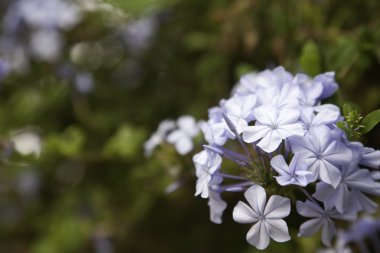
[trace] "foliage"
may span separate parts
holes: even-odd
[[[199,200],[193,198],[193,165],[182,160],[171,148],[163,146],[149,161],[143,156],[142,147],[144,141],[162,119],[185,114],[195,115],[198,119],[205,118],[207,109],[226,97],[240,74],[281,65],[295,72],[299,70],[312,74],[335,70],[341,93],[331,99],[342,106],[348,100],[360,105],[364,118],[359,125],[364,125],[363,133],[373,129],[362,140],[369,146],[379,149],[380,132],[378,126],[378,111],[367,113],[380,107],[380,79],[378,72],[380,65],[380,22],[378,1],[315,1],[201,0],[101,0],[93,2],[107,3],[104,7],[86,10],[81,21],[71,28],[61,31],[64,41],[60,60],[49,62],[31,58],[25,71],[12,71],[4,78],[0,79],[0,143],[2,147],[0,178],[0,252],[62,253],[67,252],[257,252],[244,243],[246,228],[234,225],[230,219],[232,210],[226,210],[226,224],[221,227],[208,223],[207,206]],[[21,132],[31,133],[41,139],[41,151],[24,155],[14,149],[11,139]],[[272,244],[267,252],[314,251],[318,246],[316,239],[311,238],[309,243],[300,240],[284,245]],[[146,41],[135,43],[126,30],[142,20],[142,24],[153,24],[153,31]],[[12,0],[0,2],[0,14],[3,19]],[[76,80],[89,72],[93,79],[92,86]],[[165,194],[165,188],[177,181],[181,187],[170,194]],[[28,41],[29,29],[19,39]],[[6,53],[2,51],[0,55],[6,59]],[[138,27],[138,36],[143,31]]]

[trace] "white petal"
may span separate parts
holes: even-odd
[[[337,187],[340,182],[341,178],[341,173],[339,169],[327,161],[321,160],[320,159],[319,166],[319,175],[322,181],[326,183],[330,184],[335,188]]]
[[[290,211],[290,200],[287,198],[282,197],[277,195],[272,195],[269,200],[265,208],[264,214],[266,218],[274,219],[277,218],[283,218],[289,215]]]
[[[192,137],[196,135],[199,131],[199,129],[197,125],[196,120],[191,116],[185,115],[187,116],[182,116],[179,118],[178,118],[177,122],[179,129],[180,129],[190,137]]]
[[[285,160],[282,155],[277,155],[271,159],[270,163],[273,169],[277,171],[280,175],[289,175],[289,169],[287,163],[286,164]]]
[[[375,150],[371,148],[364,147],[363,152],[363,157],[359,164],[361,164],[368,167],[376,169],[379,169],[380,165],[380,152],[379,150]]]
[[[277,130],[282,139],[295,135],[302,136],[304,135],[304,131],[302,125],[299,123],[293,123],[295,124],[290,124],[279,126]]]
[[[202,150],[202,151],[198,153],[193,156],[193,162],[195,165],[199,164],[203,165],[207,163],[208,159],[208,155],[206,151],[207,150]]]
[[[239,223],[252,223],[258,220],[258,215],[252,210],[253,209],[243,202],[239,201],[237,205],[234,207],[233,214],[233,220]]]
[[[175,143],[175,147],[177,151],[180,155],[184,155],[189,153],[193,148],[193,144],[192,139],[186,136],[186,137],[184,136],[183,138],[179,140]]]
[[[186,137],[186,136],[183,132],[179,130],[174,130],[176,131],[171,132],[167,137],[166,139],[168,143],[174,144],[179,140],[184,137]]]
[[[264,105],[254,109],[253,113],[256,119],[261,123],[265,125],[274,125],[275,122],[278,116],[278,111],[275,107],[271,106],[268,106]]]
[[[335,226],[334,222],[330,219],[329,218],[323,220],[322,235],[321,233],[322,238],[322,242],[327,246],[331,246],[331,240],[333,236],[334,236],[336,231],[335,230]]]
[[[336,110],[324,109],[325,110],[321,110],[314,118],[312,122],[313,125],[318,125],[322,124],[326,125],[331,123],[335,123],[337,120],[339,116],[340,112]]]
[[[290,137],[290,142],[292,151],[295,153],[303,152],[304,156],[311,154],[315,155],[314,154],[313,150],[314,150],[313,146],[307,141],[309,133],[304,137],[295,135],[295,136]]]
[[[256,145],[258,146],[263,150],[268,153],[270,153],[276,150],[281,143],[282,142],[282,138],[278,135],[276,130],[272,130],[274,131],[269,131],[265,137],[261,139],[261,141]]]
[[[269,241],[270,239],[265,226],[264,222],[260,221],[259,221],[249,230],[247,234],[246,239],[250,244],[256,247],[261,250],[265,249],[269,245]]]
[[[257,125],[255,126],[249,126],[244,129],[242,137],[245,142],[250,143],[254,142],[262,138],[268,134],[271,130],[268,126]]]
[[[209,191],[209,199],[208,204],[210,208],[210,218],[211,222],[218,224],[221,224],[222,222],[222,217],[223,213],[227,206],[227,203],[221,199],[220,193],[212,191]]]
[[[241,118],[239,118],[235,123],[236,131],[237,129],[238,134],[241,134],[242,133],[244,129],[246,129],[248,125],[247,121]]]
[[[272,239],[278,242],[283,242],[287,241],[291,239],[289,234],[287,225],[285,221],[281,219],[267,219],[265,223],[268,233]]]
[[[307,217],[320,217],[323,215],[324,211],[320,206],[308,200],[304,201],[306,202],[297,201],[296,204],[297,212],[301,215]]]
[[[210,176],[203,176],[198,178],[196,184],[196,189],[195,196],[201,195],[202,198],[208,198],[209,190],[208,183],[210,179]]]
[[[279,176],[275,177],[278,184],[282,186],[285,186],[291,184],[292,179],[289,175],[285,175],[283,176]]]
[[[322,224],[322,220],[319,218],[314,218],[316,219],[312,219],[301,224],[299,234],[299,236],[310,236],[318,232]]]
[[[300,111],[298,110],[286,109],[279,111],[279,115],[276,123],[278,124],[276,125],[283,125],[295,123],[299,118],[300,116]]]
[[[349,163],[352,159],[353,154],[352,153],[350,149],[346,147],[343,143],[336,141],[332,142],[329,143],[329,144],[323,152],[323,158],[328,161],[334,164],[345,164]]]
[[[263,214],[264,214],[264,209],[266,202],[266,193],[263,187],[262,187],[258,185],[254,185],[250,187],[244,194],[245,197],[253,209],[258,215]]]

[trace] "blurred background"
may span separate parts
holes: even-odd
[[[282,65],[291,72],[303,72],[313,75],[327,71],[335,71],[340,90],[331,100],[338,105],[352,101],[365,114],[380,107],[380,2],[376,0],[308,0],[303,1],[213,0],[0,0],[0,143],[1,147],[0,192],[0,253],[61,253],[92,252],[96,253],[153,252],[234,252],[251,253],[258,252],[244,240],[249,227],[231,222],[232,208],[240,196],[223,196],[230,204],[225,212],[223,225],[210,223],[207,200],[194,198],[195,178],[190,156],[182,157],[170,146],[160,147],[149,160],[143,154],[143,143],[163,119],[189,114],[199,119],[206,119],[208,108],[218,104],[220,99],[228,97],[232,88],[242,74]],[[266,252],[311,252],[320,247],[319,236],[300,240],[295,226],[291,230],[293,241],[280,244],[273,242]],[[380,149],[380,129],[377,127],[361,140],[368,146]]]

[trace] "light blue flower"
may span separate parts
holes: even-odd
[[[255,109],[253,113],[256,119],[256,122],[254,126],[248,126],[243,132],[243,140],[248,143],[252,143],[260,140],[257,145],[264,151],[269,153],[274,151],[278,148],[282,141],[289,137],[294,135],[298,135],[302,136],[304,133],[302,126],[298,121],[300,113],[299,110],[290,109],[286,109],[280,110],[273,106],[265,105]]]
[[[335,224],[332,218],[336,219],[351,220],[355,219],[357,217],[351,213],[343,214],[339,213],[334,207],[330,206],[326,206],[323,208],[316,203],[307,200],[306,202],[297,201],[296,203],[297,211],[300,215],[311,218],[313,218],[301,224],[298,236],[310,236],[316,233],[322,228],[322,232],[321,234],[322,238],[322,242],[327,246],[331,246],[331,240],[336,233]]]
[[[227,206],[227,204],[221,197],[221,193],[218,191],[212,190],[213,186],[217,186],[221,184],[223,180],[223,178],[218,176],[214,176],[209,183],[209,198],[208,203],[210,210],[210,221],[217,224],[221,224],[222,222],[222,217],[223,213]]]
[[[179,154],[184,155],[189,153],[193,148],[193,138],[197,135],[199,131],[199,127],[195,119],[191,116],[185,115],[187,116],[182,116],[178,119],[176,123],[177,125],[177,129],[176,129],[169,134],[166,138],[167,142],[174,145],[175,148]]]
[[[320,97],[323,91],[323,87],[322,83],[317,82],[317,83],[313,82],[310,77],[304,74],[296,74],[294,78],[293,83],[297,84],[298,85],[300,90],[298,100],[299,100],[301,105],[305,107],[312,107],[316,105],[320,102]]]
[[[219,146],[223,146],[228,139],[234,139],[235,137],[228,128],[224,119],[222,115],[222,110],[218,107],[213,107],[208,110],[209,116],[209,121],[200,123],[200,126],[203,133],[206,141],[210,144],[215,144]]]
[[[258,90],[257,95],[261,104],[264,105],[271,105],[280,109],[284,109],[289,108],[297,109],[299,106],[299,102],[298,98],[299,94],[299,86],[292,83],[285,83],[280,87],[273,86],[266,89],[262,89]]]
[[[246,238],[249,243],[259,249],[265,249],[269,244],[270,238],[278,242],[284,242],[290,240],[287,224],[282,218],[288,216],[290,212],[290,203],[289,199],[276,195],[271,196],[266,203],[266,194],[264,188],[258,185],[253,185],[243,194],[250,205],[248,205],[243,202],[239,201],[233,211],[233,219],[239,223],[255,223],[248,232]]]
[[[256,106],[257,98],[256,96],[251,94],[246,96],[238,96],[236,95],[227,100],[222,100],[220,104],[223,111],[226,115],[231,121],[239,134],[243,133],[242,132],[254,118],[253,114],[253,110]],[[232,131],[230,134],[233,135]]]
[[[145,141],[143,146],[144,148],[144,155],[148,157],[152,155],[155,148],[161,144],[165,139],[168,133],[174,129],[175,129],[176,125],[174,120],[163,120],[159,125],[157,130],[150,137],[147,141]]]
[[[320,178],[324,182],[330,184],[335,188],[339,183],[341,179],[341,173],[337,165],[344,165],[349,163],[352,157],[352,153],[350,149],[343,144],[340,140],[332,137],[330,129],[323,125],[313,127],[304,137],[295,136],[290,139],[291,147],[293,152],[302,154],[302,159],[309,165],[308,170],[313,173],[314,179]]]
[[[279,185],[285,186],[290,184],[302,186],[306,186],[310,181],[312,173],[306,170],[307,166],[304,162],[300,160],[300,154],[296,154],[293,158],[291,162],[288,166],[283,156],[279,154],[271,159],[270,163],[273,169],[281,175],[275,177]]]
[[[327,125],[336,123],[339,118],[340,115],[339,108],[334,109],[330,108],[324,108],[319,111],[316,114],[314,108],[308,107],[306,107],[301,109],[300,121],[302,122],[304,127],[307,132],[311,128],[315,126],[322,125]]]
[[[320,99],[324,99],[334,94],[338,88],[338,84],[335,81],[335,73],[333,72],[327,72],[316,76],[313,81],[313,82],[317,83],[321,83],[323,86],[323,91],[320,97]]]
[[[213,177],[218,175],[214,175],[220,168],[222,161],[220,155],[207,149],[193,156],[193,162],[195,166],[197,179],[195,196],[201,195],[202,198],[209,198],[209,189],[210,183]]]

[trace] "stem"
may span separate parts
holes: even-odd
[[[253,161],[252,156],[247,147],[243,141],[240,135],[237,131],[236,128],[232,122],[224,112],[222,112],[222,115],[227,125],[232,132],[233,132],[235,136],[238,140],[243,149],[248,157]]]
[[[319,205],[315,200],[305,189],[301,188],[299,188],[306,196],[309,200],[318,205]]]
[[[247,180],[247,178],[239,176],[236,176],[220,172],[218,172],[217,175],[219,175],[225,178],[233,179],[238,180],[245,180],[243,181]]]
[[[244,167],[251,169],[253,169],[255,168],[251,166],[249,161],[247,161],[246,157],[245,157],[240,154],[236,153],[232,151],[226,152],[227,150],[223,148],[214,146],[204,145],[203,147],[222,156],[224,158],[226,158],[238,164],[239,166]]]
[[[229,192],[239,192],[243,191],[248,187],[254,185],[255,183],[251,181],[246,181],[241,183],[229,185],[223,186],[217,185],[213,185],[212,184],[211,189],[215,191],[222,192],[226,191]]]

